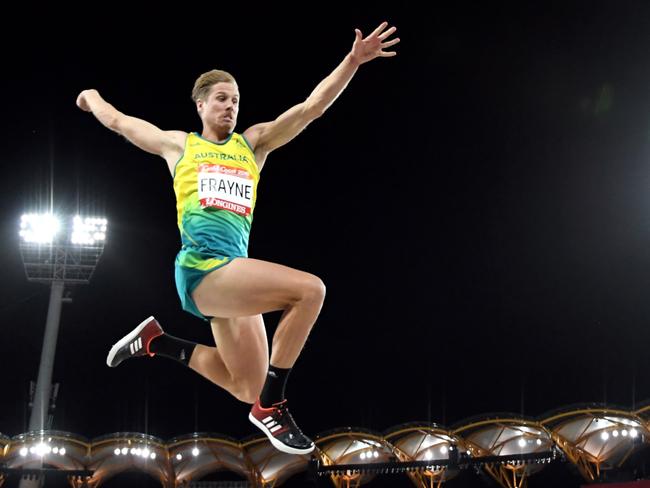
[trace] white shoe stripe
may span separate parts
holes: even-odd
[[[151,324],[154,323],[153,327],[160,330],[160,326],[152,315],[147,318],[143,321],[134,329],[116,343],[113,346],[109,352],[107,357],[106,362],[109,367],[115,367],[114,363],[116,356],[124,347],[128,347],[132,355],[135,354],[136,351],[130,343],[138,339],[138,334],[144,329]],[[141,344],[140,349],[143,348]]]
[[[279,425],[274,421],[272,421],[270,422],[266,424],[265,424],[268,429],[269,427],[269,429],[275,426],[275,425]]]
[[[139,351],[142,347],[142,339],[143,338],[139,337],[137,343],[138,341],[138,349]]]
[[[262,430],[267,436],[272,445],[280,451],[285,453],[302,455],[311,453],[315,448],[313,441],[308,448],[304,449],[293,448],[281,442],[271,434],[271,435],[267,432],[264,425],[250,412],[248,417],[251,422],[256,426]]]
[[[281,425],[277,425],[274,427],[269,429],[272,433],[276,431],[281,428]]]
[[[268,422],[274,419],[270,416],[269,416],[267,417],[263,419],[262,418],[262,422],[266,424]]]

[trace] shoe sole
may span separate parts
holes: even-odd
[[[249,412],[249,420],[265,434],[275,448],[284,453],[302,455],[311,453],[315,449],[315,445],[312,445],[312,447],[307,449],[302,449],[294,448],[287,446],[276,439],[270,431],[259,421]]]
[[[117,367],[117,365],[111,366],[111,363],[118,351],[126,344],[132,341],[141,331],[151,319],[154,319],[154,316],[150,316],[142,322],[132,331],[121,339],[115,344],[112,347],[108,354],[106,361],[107,365],[110,367]]]

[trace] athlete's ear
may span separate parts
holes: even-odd
[[[197,111],[200,115],[204,104],[204,103],[202,99],[197,99],[196,104]]]

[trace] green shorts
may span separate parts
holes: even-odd
[[[204,252],[189,248],[183,248],[178,254],[175,261],[175,279],[177,291],[184,310],[202,319],[209,321],[211,317],[206,316],[201,313],[195,304],[192,298],[192,293],[207,274],[229,263],[238,256],[230,257],[217,254]]]

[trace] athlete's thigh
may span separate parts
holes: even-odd
[[[228,264],[206,275],[194,291],[192,297],[197,307],[204,315],[224,318],[256,315],[285,308],[286,304],[298,300],[305,287],[321,281],[313,275],[285,266],[260,260],[245,258],[237,258]]]
[[[268,368],[269,358],[268,340],[262,314],[252,316],[233,318],[211,318],[211,326],[213,335],[222,359],[230,372],[236,379],[245,378],[252,381],[263,382]]]

